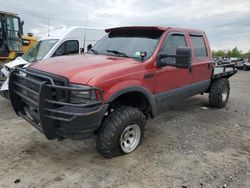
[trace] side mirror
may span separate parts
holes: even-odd
[[[177,47],[176,56],[176,60],[175,67],[180,68],[189,68],[191,64],[192,53],[191,52],[191,48],[187,47],[179,47],[178,49]]]
[[[87,49],[88,52],[91,48],[92,50],[92,44],[88,44]]]
[[[191,52],[191,48],[187,47],[178,47],[176,51],[176,55],[169,55],[164,53],[160,53],[158,56],[157,65],[157,67],[172,66],[176,67],[177,68],[189,68],[191,64],[191,59],[192,57]],[[165,60],[164,62],[165,57],[166,58],[169,58],[169,61]],[[170,61],[171,60],[176,60],[174,61]]]

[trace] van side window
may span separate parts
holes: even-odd
[[[192,44],[192,48],[194,49],[194,53],[195,57],[200,58],[209,56],[207,54],[207,52],[204,39],[203,40],[203,36],[200,36],[190,35],[191,42]]]
[[[79,42],[76,40],[69,40],[71,41],[67,41],[63,42],[55,52],[53,55],[53,57],[58,56],[65,55],[74,54],[78,54],[79,52]]]
[[[70,41],[67,41],[66,44],[66,54],[75,54],[79,53],[79,46],[78,41],[72,41],[74,40]]]

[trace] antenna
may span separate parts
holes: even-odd
[[[48,16],[48,38],[50,36],[49,32],[50,22],[50,18]]]
[[[85,32],[84,37],[83,50],[85,51],[86,38],[87,32],[87,25],[88,17],[88,13],[86,14],[85,27]]]

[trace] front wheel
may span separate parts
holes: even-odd
[[[105,157],[110,158],[121,155],[131,153],[137,148],[140,143],[143,136],[145,126],[146,122],[146,118],[144,114],[136,108],[131,107],[127,106],[122,106],[109,115],[104,121],[102,127],[101,127],[97,137],[97,151]]]
[[[213,80],[210,87],[209,94],[209,102],[210,106],[220,108],[225,107],[229,98],[230,88],[229,80],[225,78],[221,78],[219,79]]]

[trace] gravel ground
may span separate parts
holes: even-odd
[[[105,159],[95,151],[95,138],[77,141],[68,140],[58,141],[49,141],[33,127],[14,114],[8,101],[0,98],[0,187],[88,187],[92,188],[99,187],[176,187],[180,188],[209,187],[230,187],[235,188],[239,187],[250,188],[250,84],[250,72],[240,72],[231,79],[231,95],[227,107],[220,109],[213,109],[208,107],[207,95],[192,97],[170,108],[168,112],[148,123],[144,140],[140,147],[132,154],[112,159]]]

